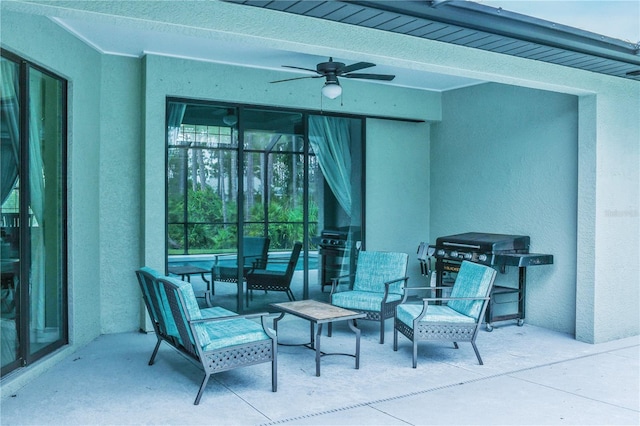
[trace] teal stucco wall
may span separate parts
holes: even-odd
[[[486,84],[447,92],[443,96],[443,121],[434,125],[431,158],[431,230],[440,236],[473,231],[531,236],[531,252],[554,254],[554,265],[527,268],[527,287],[526,322],[571,334],[575,333],[578,149],[578,102],[575,96],[498,84]],[[518,281],[518,268],[509,268],[506,274],[498,274],[497,283],[514,286]],[[502,296],[500,302],[509,300]]]

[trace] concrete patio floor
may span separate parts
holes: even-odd
[[[499,323],[492,332],[481,331],[477,343],[485,365],[479,366],[470,344],[461,344],[458,351],[449,343],[425,343],[419,346],[418,369],[411,368],[411,345],[400,335],[399,351],[393,352],[393,333],[388,329],[385,344],[379,345],[376,324],[361,321],[362,337],[360,370],[355,370],[354,358],[342,356],[323,357],[321,377],[315,377],[314,352],[300,347],[280,346],[278,354],[278,392],[271,392],[270,364],[261,364],[213,375],[199,405],[192,405],[202,377],[201,370],[164,343],[153,366],[146,365],[156,342],[154,334],[132,333],[102,335],[1,402],[1,421],[2,425],[105,425],[150,424],[268,425],[273,424],[317,425],[526,424],[623,425],[640,425],[639,378],[640,338],[636,337],[595,345],[578,342],[570,336],[526,324],[519,328],[510,321]],[[336,323],[332,337],[323,336],[322,343],[326,351],[353,352],[355,337],[344,323]],[[309,332],[308,322],[292,317],[286,317],[279,325],[279,341],[286,342],[305,340]]]
[[[11,395],[4,393],[0,408],[0,425],[126,425],[131,424],[206,425],[430,425],[435,424],[500,425],[640,425],[640,336],[594,345],[577,341],[571,336],[526,324],[519,328],[513,320],[496,323],[493,332],[481,331],[476,341],[485,365],[479,365],[470,343],[462,343],[456,351],[451,343],[421,343],[417,369],[411,367],[411,343],[400,334],[398,352],[393,351],[393,322],[390,318],[386,323],[385,345],[378,344],[379,330],[377,323],[359,320],[358,327],[362,330],[360,368],[356,371],[354,357],[328,356],[321,359],[321,377],[315,377],[315,356],[313,351],[297,346],[278,346],[278,392],[271,392],[270,363],[265,363],[212,375],[199,406],[192,405],[204,374],[197,366],[163,342],[154,366],[147,365],[156,341],[155,335],[137,332],[102,335]],[[309,322],[287,315],[278,325],[279,343],[301,343],[309,340]],[[354,334],[343,321],[334,325],[333,337],[321,337],[323,351],[353,353],[355,346]],[[265,311],[270,303],[288,300],[283,292],[255,292],[249,311]],[[218,283],[213,303],[235,310],[236,304],[235,284]],[[310,287],[310,298],[328,301],[328,290],[322,293],[318,284]],[[299,299],[302,295],[301,275],[294,277],[294,293]],[[204,282],[195,276],[192,280],[195,291],[204,290]]]

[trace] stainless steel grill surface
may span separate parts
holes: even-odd
[[[547,254],[529,253],[530,240],[529,236],[471,232],[437,238],[435,246],[431,246],[433,250],[433,256],[437,259],[459,261],[466,260],[487,265],[508,266],[527,266],[549,264],[553,264],[553,256]]]

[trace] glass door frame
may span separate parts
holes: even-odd
[[[20,261],[18,287],[16,291],[16,321],[18,344],[16,360],[2,367],[2,376],[21,367],[28,366],[65,345],[69,342],[68,282],[67,199],[68,101],[68,83],[66,79],[19,56],[4,49],[0,49],[2,58],[18,64],[19,136],[19,158],[18,162],[19,196],[19,257]],[[59,210],[62,216],[59,220],[60,241],[58,264],[57,278],[60,286],[59,291],[59,333],[56,340],[32,352],[31,331],[32,325],[30,280],[22,277],[30,277],[32,264],[31,228],[29,224],[31,194],[30,185],[30,144],[34,143],[30,138],[31,101],[30,96],[30,74],[32,70],[51,78],[60,84],[60,98],[55,101],[59,103],[60,111],[59,145],[57,147],[60,164],[55,165],[59,168]],[[46,244],[44,238],[42,244]]]

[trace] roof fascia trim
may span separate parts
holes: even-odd
[[[443,2],[423,1],[378,1],[356,0],[335,0],[341,2],[355,4],[364,7],[431,20],[489,33],[567,50],[620,61],[640,66],[640,42],[635,44],[571,27],[468,1],[455,0]]]

